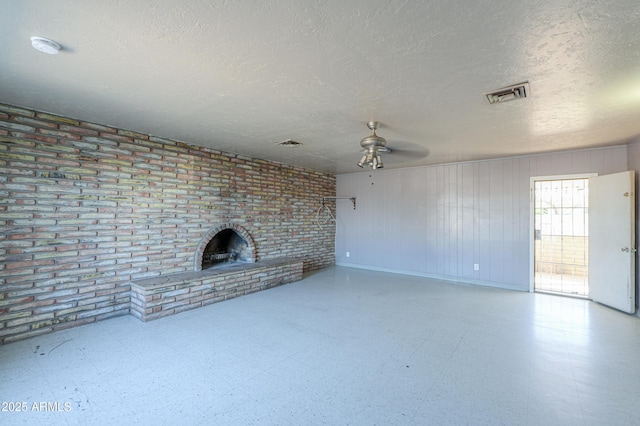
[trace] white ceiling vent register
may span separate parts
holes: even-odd
[[[490,104],[502,103],[514,100],[526,98],[528,96],[530,96],[530,90],[528,81],[517,84],[492,91],[485,94]]]

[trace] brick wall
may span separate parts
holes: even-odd
[[[588,237],[584,236],[559,236],[543,235],[540,240],[536,240],[534,245],[535,267],[535,272],[540,272],[558,274],[569,274],[579,276],[586,276],[588,273]]]
[[[129,288],[125,283],[131,280],[193,270],[196,247],[209,229],[221,223],[234,223],[246,228],[255,241],[258,261],[283,256],[293,256],[304,261],[304,270],[310,270],[333,264],[335,227],[318,227],[313,220],[322,196],[335,196],[335,176],[213,150],[176,141],[26,109],[0,104],[0,344],[32,336],[128,313],[130,308]]]

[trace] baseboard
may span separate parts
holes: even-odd
[[[382,272],[405,275],[416,276],[440,280],[452,282],[504,289],[525,292],[529,292],[528,283],[525,288],[512,284],[502,283],[489,281],[477,280],[465,278],[454,277],[423,273],[412,271],[393,269],[369,266],[340,262],[336,262],[336,266],[338,266]]]

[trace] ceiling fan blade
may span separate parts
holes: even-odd
[[[425,158],[430,154],[428,148],[408,150],[410,149],[394,149],[393,147],[388,149],[391,151],[384,156],[389,157],[393,157],[406,159],[419,160]]]

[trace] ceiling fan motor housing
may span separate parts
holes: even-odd
[[[386,140],[384,138],[377,136],[375,132],[371,135],[366,137],[361,140],[360,145],[365,149],[369,149],[374,147],[379,148],[385,148],[386,144]]]
[[[367,125],[372,131],[372,134],[366,137],[361,140],[360,144],[364,149],[369,150],[375,147],[381,152],[385,152],[386,140],[375,133],[380,124],[379,122],[368,122]]]

